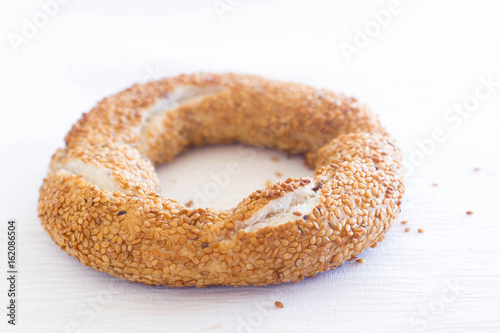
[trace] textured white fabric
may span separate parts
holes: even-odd
[[[0,277],[0,332],[419,332],[500,332],[500,162],[498,125],[500,121],[500,55],[498,10],[494,1],[401,2],[401,10],[348,62],[341,49],[342,41],[353,45],[358,29],[364,29],[390,5],[384,1],[331,2],[307,1],[215,1],[130,2],[74,1],[64,5],[15,52],[8,33],[22,34],[23,17],[30,21],[43,9],[37,1],[2,3],[0,10],[1,43],[0,60]],[[365,263],[348,263],[341,268],[298,283],[266,287],[177,289],[132,284],[85,267],[59,249],[42,228],[36,212],[39,187],[47,171],[49,161],[73,123],[102,98],[138,82],[195,70],[243,72],[306,83],[344,92],[369,104],[400,143],[409,166],[402,214],[379,247],[362,253]],[[267,182],[294,176],[311,175],[298,156],[288,159],[283,153],[235,147],[209,147],[181,155],[175,162],[158,168],[164,194],[182,202],[192,201],[226,209]],[[10,217],[18,220],[18,326],[6,325],[6,221]],[[282,301],[284,309],[275,308],[274,301]]]

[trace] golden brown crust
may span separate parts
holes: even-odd
[[[43,226],[58,245],[85,265],[121,278],[153,285],[183,286],[234,285],[262,285],[294,281],[337,267],[382,239],[399,212],[400,199],[404,191],[399,151],[372,113],[354,99],[306,86],[269,80],[260,77],[231,74],[199,74],[181,76],[135,86],[102,101],[76,124],[66,137],[66,148],[57,152],[53,158],[51,169],[40,190],[39,213]],[[153,165],[172,160],[177,154],[193,146],[233,142],[265,146],[293,153],[305,154],[308,162],[316,167],[315,178],[289,179],[256,191],[230,210],[190,209],[158,194],[158,183]],[[265,225],[275,217],[271,213],[262,221],[254,221],[256,216],[272,203],[287,195],[295,195],[299,189],[311,194],[316,203],[307,214],[294,214],[294,218],[282,223]],[[183,86],[198,94],[168,107],[168,112],[152,112],[160,101],[172,102]],[[252,222],[262,227],[252,230]]]

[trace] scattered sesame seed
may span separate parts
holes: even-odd
[[[274,174],[278,177],[282,177],[282,173],[281,172],[277,172]]]
[[[480,168],[478,167],[476,168],[474,168],[473,171],[476,172],[480,171]]]
[[[363,263],[366,261],[364,259],[360,258],[361,259],[357,259],[356,262],[359,263]]]
[[[468,215],[470,215],[475,214],[471,211],[467,211],[466,214]]]
[[[410,228],[408,227],[404,229],[405,232],[409,232],[410,230]]]
[[[282,302],[278,301],[276,301],[275,304],[276,307],[279,308],[284,308],[284,306]]]
[[[422,229],[418,229],[418,233],[422,233],[425,231]]]
[[[406,220],[402,221],[401,224],[403,224],[403,225],[408,223],[408,221]]]
[[[438,184],[437,183],[433,183],[432,186],[434,187],[438,187]]]
[[[188,201],[186,204],[185,202],[185,206],[189,208],[190,207],[193,205],[193,200]]]

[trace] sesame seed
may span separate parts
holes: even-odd
[[[275,304],[276,307],[279,308],[284,308],[284,306],[282,302],[278,301],[276,301]]]
[[[422,229],[418,229],[418,233],[422,233],[425,231]]]
[[[402,221],[401,224],[403,224],[403,225],[408,223],[408,221],[406,220]]]
[[[363,263],[366,261],[364,259],[360,258],[361,259],[357,259],[356,262],[359,263]]]
[[[410,230],[410,228],[408,227],[404,229],[405,232],[409,232]]]
[[[470,215],[475,214],[471,211],[467,211],[466,214],[466,215]]]

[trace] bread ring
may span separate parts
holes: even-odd
[[[38,211],[44,228],[61,248],[85,265],[121,278],[152,285],[205,287],[211,285],[265,285],[300,280],[337,267],[383,239],[399,212],[400,200],[404,192],[399,150],[369,109],[352,98],[307,86],[270,80],[255,76],[231,74],[194,74],[169,78],[134,86],[102,101],[76,123],[66,137],[66,147],[57,151],[51,161],[50,170],[41,187]],[[313,178],[288,179],[253,193],[229,210],[190,209],[159,194],[159,184],[154,166],[173,159],[179,153],[192,147],[213,144],[235,143],[279,149],[286,152],[304,154],[308,164],[317,167]]]

